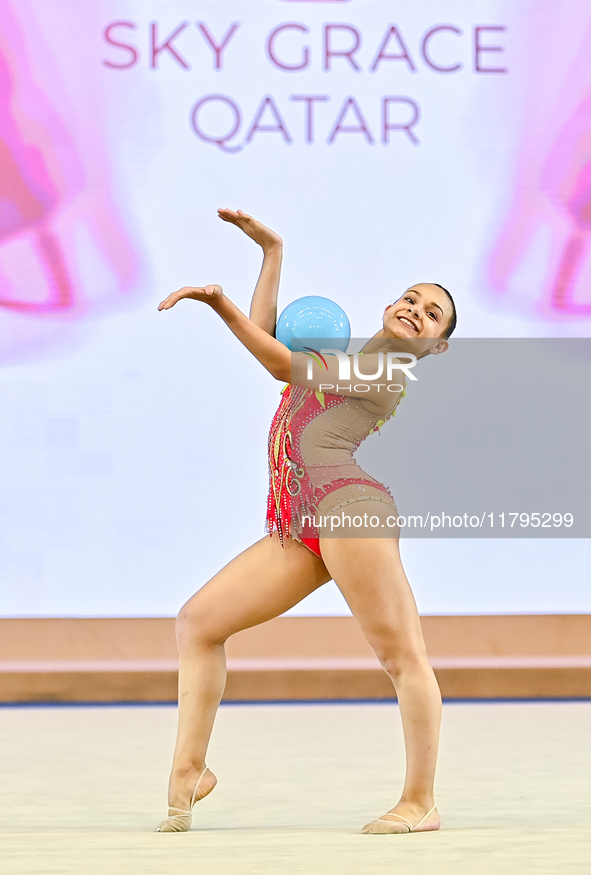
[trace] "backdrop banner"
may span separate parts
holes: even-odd
[[[488,478],[510,456],[508,490],[527,480],[529,493],[513,493],[505,512],[575,514],[572,526],[495,528],[505,503],[482,504],[479,514],[493,513],[494,531],[469,525],[404,537],[403,557],[422,612],[591,611],[589,534],[580,496],[589,475],[583,453],[588,391],[572,375],[585,377],[591,313],[591,8],[571,0],[555,8],[532,0],[420,0],[395,6],[385,0],[151,0],[0,0],[0,616],[169,616],[223,565],[263,534],[268,482],[266,440],[281,389],[206,306],[185,300],[168,313],[157,312],[158,303],[178,287],[216,282],[246,312],[260,266],[260,248],[215,215],[218,207],[242,208],[280,233],[286,245],[278,311],[301,296],[327,296],[346,312],[355,338],[369,338],[380,329],[384,308],[413,283],[433,281],[452,291],[459,323],[435,380],[405,399],[391,428],[398,452],[409,453],[410,429],[419,428],[422,454],[432,440],[435,467],[445,452],[448,498],[479,476]],[[420,490],[397,481],[396,457],[390,479],[400,512],[444,511],[428,491],[440,472],[421,471]],[[311,596],[295,612],[329,614],[348,612],[334,585]],[[487,384],[491,405],[480,395],[489,356],[511,355],[511,369]],[[427,433],[419,410],[432,390],[438,426]],[[474,367],[468,377],[447,373],[464,349]],[[538,486],[530,488],[540,448]],[[539,361],[544,380],[536,381],[532,362]],[[546,341],[556,369],[546,368]]]

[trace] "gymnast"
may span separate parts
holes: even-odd
[[[440,829],[440,819],[433,796],[441,714],[441,694],[426,653],[417,607],[401,562],[395,504],[387,488],[363,471],[353,459],[353,451],[368,434],[379,429],[394,413],[407,385],[403,357],[395,360],[402,366],[388,392],[364,377],[370,391],[339,385],[337,356],[327,354],[319,392],[318,376],[309,375],[309,355],[291,351],[274,337],[283,246],[281,237],[242,211],[220,209],[219,218],[240,228],[263,249],[263,262],[248,318],[228,299],[219,285],[180,288],[160,303],[158,310],[167,310],[186,297],[209,305],[276,380],[286,383],[268,438],[270,483],[267,514],[267,535],[230,561],[183,606],[175,623],[180,662],[178,731],[168,792],[169,814],[158,826],[158,832],[181,832],[190,829],[193,805],[213,791],[217,778],[205,764],[209,740],[226,681],[225,642],[232,634],[279,616],[331,579],[336,583],[373,650],[394,685],[400,709],[406,752],[406,776],[399,801],[385,814],[364,826],[362,833],[396,834]],[[455,305],[449,292],[435,283],[417,283],[384,309],[381,328],[364,347],[363,372],[373,374],[380,354],[411,351],[416,358],[445,352],[456,323]],[[355,515],[378,520],[372,525],[388,534],[377,537],[372,529],[361,530],[350,522]],[[413,458],[409,449],[404,464],[427,465],[431,460]],[[329,530],[328,521],[340,514],[338,530]]]

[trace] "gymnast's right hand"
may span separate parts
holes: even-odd
[[[177,302],[184,298],[188,298],[207,303],[212,304],[218,301],[223,295],[223,290],[221,286],[216,284],[212,284],[205,287],[184,287],[179,290],[172,293],[158,305],[158,311],[169,309],[174,306]]]

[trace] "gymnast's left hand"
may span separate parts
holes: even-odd
[[[166,310],[171,308],[179,301],[184,298],[189,298],[211,304],[218,302],[223,297],[223,290],[221,286],[216,284],[212,284],[205,287],[184,287],[179,290],[172,293],[158,305],[158,310]]]

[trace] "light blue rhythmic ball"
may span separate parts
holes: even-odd
[[[298,341],[319,339],[330,340],[331,347],[346,351],[350,340],[351,332],[349,319],[342,308],[332,300],[321,296],[306,296],[291,302],[283,311],[279,317],[276,329],[276,338],[291,350],[295,351],[303,349],[307,344]]]

